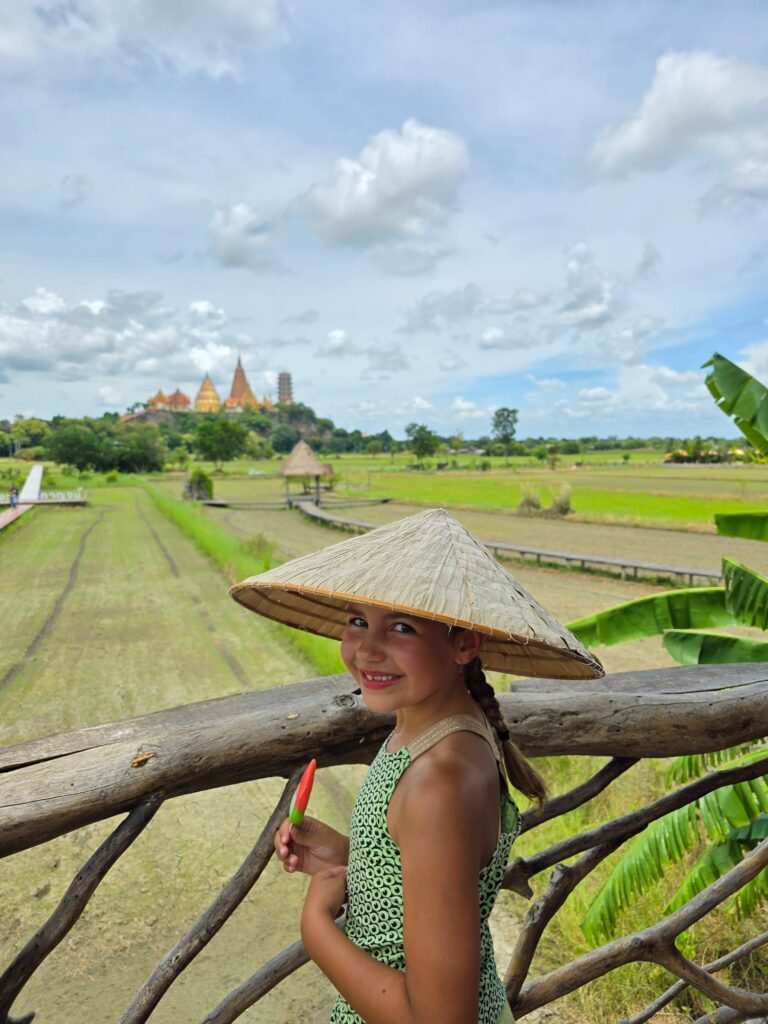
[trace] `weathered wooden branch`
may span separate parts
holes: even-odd
[[[578,808],[603,791],[608,785],[638,762],[639,758],[614,757],[588,780],[565,793],[549,799],[544,802],[542,809],[532,808],[524,812],[521,816],[520,835],[553,818]]]
[[[0,856],[33,846],[85,824],[126,811],[157,789],[169,797],[257,778],[284,776],[319,752],[319,766],[369,762],[391,728],[393,719],[365,710],[349,675],[340,675],[213,700],[37,740],[0,751]],[[687,667],[620,674],[593,681],[529,680],[514,683],[510,693],[500,695],[500,705],[513,737],[527,755],[584,754],[630,757],[658,757],[720,749],[768,734],[768,664]]]
[[[161,795],[157,794],[150,797],[134,809],[96,850],[77,874],[56,908],[47,921],[28,942],[0,977],[0,1024],[10,1023],[9,1011],[23,988],[36,969],[72,928],[84,910],[89,899],[109,870],[151,821],[162,801]]]
[[[590,872],[621,844],[621,840],[613,840],[589,851],[570,866],[558,864],[551,874],[547,888],[529,909],[522,927],[504,979],[507,996],[510,1001],[516,999],[524,983],[540,940],[546,927],[574,889]]]
[[[291,796],[301,776],[301,770],[296,770],[287,783],[275,809],[270,816],[255,845],[238,870],[211,906],[206,910],[158,965],[139,991],[121,1019],[120,1024],[144,1024],[166,991],[179,975],[216,934],[246,896],[260,876],[274,851],[273,841],[275,831],[288,812]]]
[[[512,1006],[515,1016],[520,1017],[577,989],[619,967],[635,961],[651,961],[661,964],[697,988],[726,1005],[745,1012],[765,1014],[768,1010],[768,995],[757,995],[725,985],[683,958],[674,945],[676,937],[741,888],[768,865],[768,838],[729,871],[672,914],[647,929],[611,942],[547,974],[525,986]]]
[[[202,1024],[230,1024],[280,982],[300,967],[307,963],[309,959],[302,941],[298,940],[271,959],[249,978],[222,1000],[205,1018]]]
[[[748,1020],[750,1014],[741,1012],[729,1007],[721,1007],[716,1010],[706,1014],[697,1018],[694,1024],[735,1024]],[[761,1022],[766,1020],[766,1018],[760,1017]]]
[[[529,879],[534,875],[588,849],[616,839],[623,840],[640,832],[650,823],[706,794],[724,786],[760,777],[768,773],[768,756],[746,765],[712,772],[672,792],[640,809],[631,812],[603,825],[557,843],[528,858],[515,858],[506,869],[502,885],[527,897],[530,893]]]
[[[685,980],[678,980],[661,995],[638,1014],[630,1018],[622,1018],[617,1024],[644,1024],[685,990],[689,986]],[[754,937],[727,954],[726,954],[702,968],[709,973],[716,973],[764,945],[768,942],[768,931]]]

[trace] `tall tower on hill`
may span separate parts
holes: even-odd
[[[292,383],[292,378],[290,372],[286,371],[281,371],[278,376],[278,403],[293,404]]]

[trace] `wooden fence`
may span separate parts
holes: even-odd
[[[393,726],[390,717],[371,714],[363,705],[350,677],[341,675],[227,697],[39,739],[0,751],[0,855],[11,855],[89,823],[123,812],[127,815],[78,872],[57,908],[0,976],[0,1024],[32,1020],[10,1017],[12,1006],[34,971],[71,929],[103,877],[170,797],[273,775],[288,778],[284,791],[247,858],[213,903],[158,964],[121,1017],[120,1024],[146,1022],[168,988],[223,925],[258,880],[273,853],[272,834],[285,815],[303,764],[316,753],[320,767],[350,763],[368,763]],[[710,752],[768,735],[768,664],[681,668],[620,674],[576,684],[553,680],[518,681],[499,700],[513,738],[527,755],[603,755],[610,759],[592,778],[546,802],[542,813],[526,811],[521,828],[526,832],[593,799],[642,758]],[[658,818],[724,786],[767,775],[768,755],[750,763],[714,771],[616,819],[509,863],[503,885],[531,899],[530,878],[551,869],[547,888],[529,909],[505,976],[508,998],[517,1019],[625,964],[638,960],[659,963],[679,980],[655,1002],[619,1024],[644,1024],[690,984],[721,1006],[698,1020],[697,1024],[768,1020],[768,994],[741,990],[716,979],[715,973],[768,942],[767,931],[715,962],[700,967],[678,952],[677,937],[768,867],[768,840],[763,841],[741,862],[674,913],[646,929],[611,942],[537,979],[527,977],[541,935],[575,887],[607,856]],[[230,1023],[307,960],[298,941],[265,964],[204,1017],[202,1024]]]

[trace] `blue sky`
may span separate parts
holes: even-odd
[[[519,408],[519,435],[735,433],[704,389],[701,364],[717,349],[768,382],[768,9],[763,2],[496,2],[284,3],[276,0],[0,0],[0,415],[98,415],[179,387],[193,398],[206,371],[226,396],[238,354],[258,395],[275,394],[278,371],[292,372],[295,397],[344,426],[397,434],[413,419],[445,433],[484,434],[497,406]]]

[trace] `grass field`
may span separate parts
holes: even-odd
[[[159,509],[137,481],[113,487],[94,476],[86,484],[93,500],[87,509],[35,509],[8,536],[0,535],[4,640],[0,648],[0,743],[8,744],[73,727],[314,675],[316,670],[276,628],[234,604],[227,596],[228,573]],[[30,985],[16,1011],[30,1007],[57,1024],[116,1020],[152,966],[211,899],[245,855],[280,788],[275,779],[171,801],[103,883],[82,920]],[[482,536],[504,539],[505,531],[528,531],[526,543],[544,547],[635,550],[660,562],[665,552],[686,564],[716,565],[723,549],[753,566],[768,546],[700,533],[638,526],[519,518],[474,502],[478,489],[510,486],[504,472],[423,476],[403,471],[390,476],[417,487],[444,481],[465,482],[459,518]],[[197,1024],[207,1009],[260,963],[294,938],[303,886],[271,866],[249,899],[153,1015],[161,1024]],[[0,964],[6,962],[50,911],[79,866],[114,823],[100,823],[8,859],[0,885],[6,928],[0,938]],[[272,547],[281,560],[343,539],[345,535],[305,520],[297,510],[209,508],[201,512],[218,538],[225,530],[234,552]],[[517,564],[512,571],[562,621],[660,589],[656,585]],[[661,972],[647,966],[613,975],[584,997],[575,997],[526,1020],[586,1024],[613,1024],[626,1008],[639,1006],[664,984]],[[659,765],[643,764],[606,792],[592,809],[556,820],[521,840],[518,854],[558,839],[598,816],[602,821],[644,801],[661,786]],[[307,968],[243,1017],[243,1021],[325,1020],[332,992],[312,967]],[[548,932],[534,967],[538,973],[587,948],[577,924],[604,871],[577,892]],[[322,771],[313,810],[338,827],[345,827],[361,768]],[[658,640],[652,639],[597,651],[610,672],[672,664]],[[765,925],[763,919],[739,926],[722,912],[693,936],[712,957]],[[238,463],[217,479],[217,495],[275,499],[282,489],[278,480],[246,476]],[[525,907],[519,897],[505,892],[493,916],[494,937],[503,966]],[[556,758],[540,764],[557,793],[598,766],[600,760]],[[411,503],[357,508],[349,514],[382,522],[416,510]],[[659,912],[665,891],[661,887],[621,924],[626,930]],[[183,477],[176,474],[157,478],[152,485],[172,499],[179,498]],[[657,1018],[664,1024],[680,1024],[689,1017],[672,1008]],[[741,485],[727,470],[718,486]],[[615,487],[615,472],[604,473]]]

